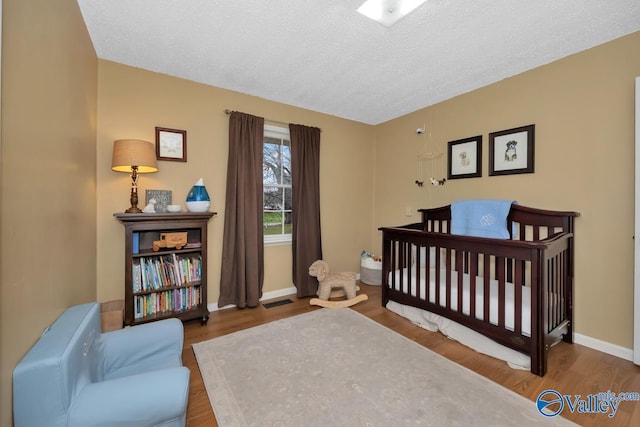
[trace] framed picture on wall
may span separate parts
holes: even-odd
[[[448,142],[448,179],[456,179],[478,177],[482,175],[481,161],[482,155],[482,135],[472,137]]]
[[[531,124],[526,126],[495,132],[489,134],[489,176],[515,174],[534,173],[534,159],[535,125]]]
[[[178,161],[185,162],[187,161],[187,153],[186,149],[187,145],[187,134],[186,130],[181,130],[158,127],[155,128],[156,138],[156,156],[158,160]]]

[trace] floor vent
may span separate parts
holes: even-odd
[[[272,302],[262,304],[266,308],[270,308],[274,307],[291,303],[293,303],[294,302],[290,299],[284,299],[282,300]]]

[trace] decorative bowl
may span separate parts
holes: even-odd
[[[181,212],[182,208],[181,205],[173,204],[169,205],[167,205],[166,208],[168,212],[175,213]]]
[[[190,212],[207,212],[209,209],[210,205],[210,201],[186,201],[187,209]]]

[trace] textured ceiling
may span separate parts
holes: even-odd
[[[104,59],[199,82],[369,124],[377,124],[425,107],[636,31],[640,30],[640,0],[429,0],[389,29],[357,13],[362,0],[78,0],[98,57]]]

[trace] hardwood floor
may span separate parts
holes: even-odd
[[[356,305],[351,308],[461,365],[531,400],[533,406],[538,394],[547,389],[554,389],[562,394],[586,396],[609,391],[617,394],[621,392],[640,392],[640,367],[628,361],[576,344],[559,343],[549,352],[548,373],[542,378],[525,371],[511,369],[503,362],[481,354],[443,336],[423,329],[382,307],[380,300],[380,287],[361,285],[361,293],[366,293],[369,299]],[[183,362],[191,371],[190,390],[187,417],[187,427],[217,426],[216,421],[190,344],[203,341],[279,319],[318,309],[318,307],[309,305],[308,299],[300,299],[290,296],[294,303],[268,308],[262,306],[252,309],[228,309],[212,313],[207,326],[201,326],[199,322],[185,322],[185,341],[183,353]],[[640,402],[628,401],[621,403],[614,418],[598,413],[573,413],[565,406],[561,415],[583,426],[640,426]]]

